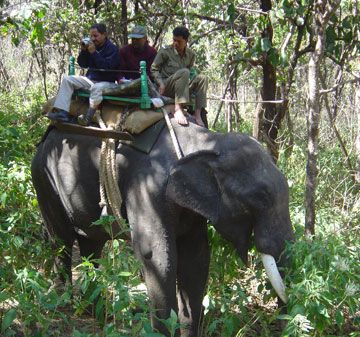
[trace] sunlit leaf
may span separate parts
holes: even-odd
[[[280,55],[280,64],[284,67],[288,66],[289,64],[288,56],[285,50],[283,49],[282,48]]]
[[[271,44],[270,40],[266,37],[261,39],[261,50],[266,52],[270,50],[271,46]]]
[[[231,4],[228,6],[227,13],[229,17],[229,19],[228,19],[230,23],[233,23],[235,20],[235,8],[234,4]]]
[[[15,318],[17,313],[17,310],[14,308],[13,308],[6,312],[6,313],[4,317],[2,322],[1,331],[3,332],[11,325]]]

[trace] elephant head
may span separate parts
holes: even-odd
[[[280,256],[285,247],[285,240],[293,241],[293,232],[288,211],[289,197],[288,186],[285,178],[258,142],[252,138],[244,138],[237,134],[229,134],[223,144],[218,145],[219,150],[204,150],[192,153],[179,160],[172,168],[168,181],[167,190],[167,198],[179,206],[189,209],[207,218],[219,233],[234,245],[243,261],[247,264],[247,254],[252,233],[254,233],[255,244],[262,257],[265,269],[275,290],[282,301],[286,303],[285,290],[275,260],[279,260],[278,264],[283,265],[286,259]]]

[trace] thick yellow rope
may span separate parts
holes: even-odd
[[[100,195],[101,199],[99,204],[102,208],[105,206],[109,205],[113,213],[116,218],[121,230],[125,229],[122,223],[121,208],[122,200],[120,191],[118,185],[117,177],[116,162],[115,139],[103,139],[102,141],[100,161],[99,173],[100,191]],[[108,129],[104,122],[98,113],[96,117],[99,124],[102,129]],[[130,238],[129,232],[124,233]]]

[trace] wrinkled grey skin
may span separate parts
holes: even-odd
[[[260,252],[272,255],[277,261],[285,246],[285,240],[293,241],[293,230],[290,222],[288,206],[289,200],[287,181],[259,143],[248,135],[236,133],[226,134],[215,133],[191,123],[188,127],[173,125],[185,157],[178,161],[168,130],[165,126],[149,156],[122,144],[117,151],[117,164],[119,171],[119,184],[127,217],[132,229],[132,245],[137,258],[143,262],[143,272],[148,292],[153,308],[158,309],[157,317],[167,318],[172,307],[178,312],[179,321],[188,325],[181,330],[181,336],[200,336],[198,330],[205,287],[208,275],[209,261],[209,250],[207,238],[207,218],[218,232],[235,246],[242,259],[246,262],[250,236],[254,233],[256,249]],[[79,242],[81,255],[99,257],[108,236],[99,226],[88,226],[100,217],[98,168],[101,142],[95,137],[61,133],[53,129],[44,142],[40,144],[32,164],[32,177],[44,221],[51,235],[61,238],[70,252],[75,239]],[[64,257],[63,262],[70,277],[71,258]],[[166,334],[161,323],[152,319],[153,327]],[[282,265],[286,262],[283,256],[278,264]]]

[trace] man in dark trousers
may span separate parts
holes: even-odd
[[[147,34],[145,27],[139,26],[135,26],[132,30],[128,37],[132,39],[131,44],[123,46],[119,51],[120,55],[120,64],[119,69],[124,71],[119,73],[118,82],[121,83],[125,78],[130,80],[140,78],[139,68],[139,64],[141,60],[146,62],[146,68],[148,77],[150,77],[150,68],[157,53],[156,49],[148,45]]]
[[[86,116],[80,116],[78,120],[80,124],[85,125],[89,124],[97,108],[102,101],[102,93],[104,89],[114,87],[117,79],[117,71],[101,71],[102,69],[107,70],[114,70],[118,69],[120,61],[118,48],[107,38],[106,26],[103,24],[93,24],[90,28],[90,40],[82,40],[80,53],[77,59],[78,64],[84,68],[90,68],[87,72],[86,76],[80,76],[74,75],[70,76],[66,76],[63,80],[56,98],[53,111],[47,114],[48,118],[63,121],[69,121],[70,118],[68,113],[70,109],[71,98],[74,90],[83,88],[90,90],[89,109]]]

